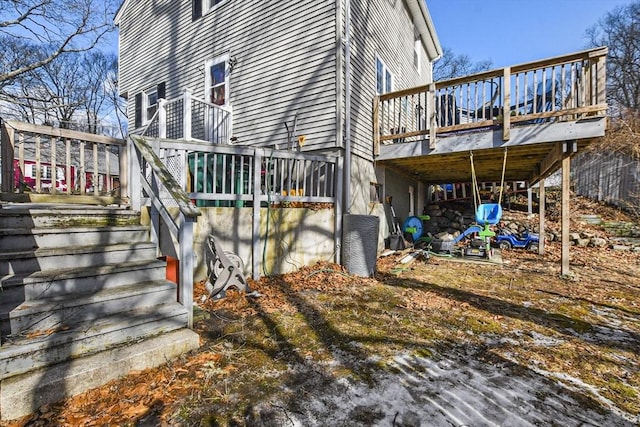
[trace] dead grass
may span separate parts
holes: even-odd
[[[336,387],[337,377],[371,381],[377,372],[394,370],[389,363],[398,352],[426,356],[452,349],[472,348],[488,363],[509,363],[525,372],[536,372],[572,387],[588,407],[604,410],[601,401],[589,390],[594,390],[626,414],[640,415],[640,256],[635,253],[592,248],[572,248],[572,278],[559,277],[559,244],[549,243],[544,257],[522,251],[503,251],[504,265],[470,264],[433,256],[427,261],[415,261],[409,268],[397,270],[400,254],[379,259],[376,277],[361,278],[348,275],[339,265],[320,263],[291,274],[263,279],[250,284],[264,296],[254,299],[229,291],[227,299],[202,302],[196,329],[202,337],[200,350],[154,370],[136,373],[60,403],[44,407],[35,415],[10,425],[28,425],[279,425],[277,414],[295,413],[298,401],[314,391]],[[353,413],[352,422],[361,425],[372,425],[381,416],[369,407]],[[205,292],[200,283],[196,288],[198,296]]]

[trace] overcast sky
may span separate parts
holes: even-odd
[[[468,54],[473,62],[491,60],[494,68],[498,68],[576,52],[585,49],[588,44],[585,31],[599,21],[604,15],[617,7],[634,3],[634,0],[425,0],[442,46],[452,49],[455,54]]]

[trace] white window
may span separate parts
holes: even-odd
[[[220,3],[224,2],[226,0],[203,0],[203,10],[206,11],[207,11],[214,8],[214,7]]]
[[[154,115],[157,110],[158,104],[158,92],[156,88],[146,90],[143,95],[144,111],[144,123],[148,122],[152,119]]]
[[[206,14],[210,11],[214,9],[220,4],[225,2],[225,0],[192,0],[192,20],[194,21],[200,18]]]
[[[414,36],[414,66],[415,66],[417,70],[419,75],[421,74],[421,39],[419,34],[416,30]]]
[[[381,94],[393,91],[393,75],[380,58],[376,58],[376,88],[377,94]]]
[[[228,63],[229,57],[228,55],[223,55],[207,62],[205,67],[206,69],[206,77],[205,88],[207,101],[220,106],[229,106],[229,67]]]

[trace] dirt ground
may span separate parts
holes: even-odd
[[[220,301],[205,299],[203,284],[196,285],[198,307],[196,329],[201,337],[201,349],[159,368],[133,374],[65,401],[41,408],[37,414],[4,426],[93,425],[168,426],[508,426],[549,425],[576,426],[640,426],[640,253],[592,247],[571,248],[571,275],[560,277],[560,243],[549,242],[544,256],[521,250],[502,250],[502,264],[471,263],[444,256],[421,257],[409,264],[399,263],[406,252],[379,258],[375,278],[354,277],[335,264],[319,263],[290,274],[262,279],[250,285],[263,296],[252,299],[233,291]],[[586,229],[599,236],[605,232],[597,226],[576,221],[580,212],[597,213],[607,220],[633,220],[621,212],[579,199],[572,215],[571,230]],[[505,212],[533,222],[520,212]]]

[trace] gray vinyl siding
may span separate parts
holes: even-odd
[[[205,98],[205,62],[227,53],[238,62],[229,76],[231,105],[233,109],[234,133],[241,144],[259,145],[282,144],[287,140],[285,121],[291,129],[297,112],[297,135],[307,135],[306,150],[336,147],[336,37],[335,0],[283,2],[228,0],[192,23],[190,1],[154,2],[129,1],[120,21],[120,73],[121,91],[129,96],[129,123],[133,129],[133,101],[135,94],[160,82],[165,82],[167,99],[181,95],[185,88],[191,89],[194,97]]]
[[[366,159],[373,160],[372,100],[376,93],[376,56],[380,57],[393,74],[394,91],[431,82],[430,68],[424,47],[421,48],[421,74],[414,65],[414,28],[413,21],[403,1],[373,0],[351,0],[352,26],[352,51],[351,56],[353,77],[352,108],[352,129],[353,153]]]

